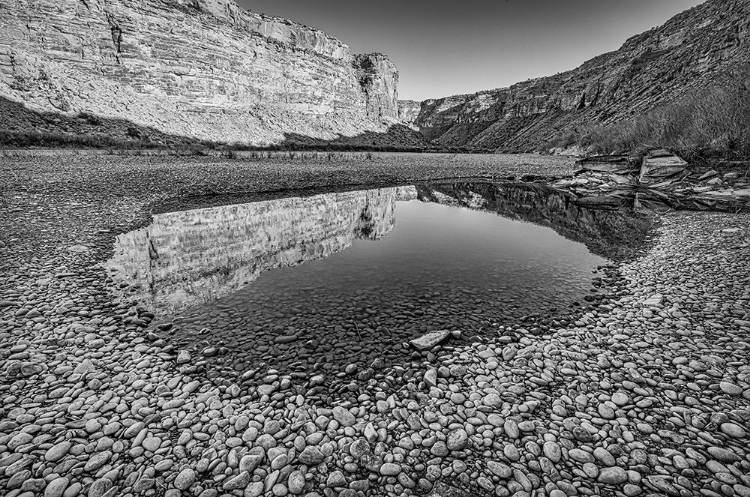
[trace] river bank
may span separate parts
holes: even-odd
[[[312,407],[294,378],[269,374],[252,397],[231,382],[219,386],[197,374],[181,373],[176,349],[163,339],[152,340],[144,331],[154,316],[124,300],[115,300],[104,270],[91,264],[110,256],[115,235],[147,224],[153,206],[187,195],[253,193],[362,184],[393,184],[453,177],[564,176],[575,170],[571,159],[532,156],[424,157],[386,160],[380,155],[373,161],[296,163],[167,158],[67,157],[2,159],[3,200],[0,204],[0,330],[4,365],[0,375],[0,485],[7,496],[144,495],[400,495],[404,494],[475,495],[750,495],[750,457],[746,448],[750,419],[750,370],[748,366],[750,319],[748,214],[672,213],[663,216],[656,241],[644,256],[609,269],[602,280],[611,298],[568,325],[534,329],[525,323],[497,330],[497,339],[446,347],[407,366],[420,374],[405,375],[406,367],[378,370],[356,402],[331,408]]]

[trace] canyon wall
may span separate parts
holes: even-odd
[[[354,240],[377,240],[389,234],[395,223],[395,206],[397,199],[405,198],[410,192],[402,188],[386,188],[373,190],[323,194],[306,198],[289,198],[168,213],[155,215],[151,226],[118,236],[114,255],[106,264],[117,281],[129,285],[141,301],[163,312],[168,313],[230,294],[256,279],[262,272],[275,268],[293,266],[328,256],[351,246]]]
[[[322,139],[357,135],[367,131],[383,131],[398,120],[398,71],[383,54],[352,55],[347,45],[320,31],[287,20],[257,14],[241,9],[232,0],[0,0],[0,98],[22,103],[36,111],[74,115],[83,112],[107,118],[123,119],[169,134],[207,140],[262,145],[282,142],[288,133]]]
[[[730,70],[750,71],[750,3],[746,0],[711,0],[676,16],[662,26],[631,38],[617,51],[601,55],[568,72],[524,82],[505,88],[424,101],[417,107],[414,102],[401,102],[401,118],[414,124],[427,139],[444,146],[466,146],[515,151],[533,150],[563,130],[594,124],[608,124],[642,114],[692,91],[715,85]]]

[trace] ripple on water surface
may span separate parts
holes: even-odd
[[[198,351],[226,346],[226,353],[212,358],[211,375],[257,371],[260,376],[270,369],[302,378],[318,373],[346,389],[348,380],[367,380],[371,365],[405,361],[412,351],[403,343],[428,331],[440,329],[462,330],[465,336],[496,334],[496,327],[533,314],[545,314],[567,307],[591,292],[592,270],[626,251],[644,235],[644,222],[618,212],[587,210],[572,204],[569,197],[533,184],[449,183],[330,193],[156,214],[152,226],[119,237],[110,266],[117,279],[136,287],[131,291],[162,318],[176,317],[172,338],[180,347]]]

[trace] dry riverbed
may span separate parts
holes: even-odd
[[[146,333],[153,314],[115,296],[103,270],[93,264],[110,256],[115,235],[148,223],[152,206],[189,194],[230,193],[254,194],[295,188],[398,183],[441,178],[571,174],[573,160],[530,156],[408,156],[378,153],[372,162],[353,154],[315,161],[225,161],[210,159],[91,157],[1,158],[0,168],[0,494],[10,496],[106,496],[411,495],[661,495],[750,496],[750,245],[750,215],[676,213],[664,215],[656,242],[645,255],[600,275],[611,297],[567,326],[521,324],[497,329],[497,338],[470,345],[449,344],[400,367],[377,370],[356,402],[328,408],[314,407],[305,399],[305,381],[271,373],[251,391],[191,373],[171,344]]]

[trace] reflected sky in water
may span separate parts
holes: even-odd
[[[487,297],[507,298],[509,290],[515,298],[535,294],[539,300],[554,300],[554,296],[563,289],[584,291],[588,288],[592,268],[606,261],[602,258],[591,254],[585,246],[563,238],[551,229],[501,217],[494,213],[416,201],[397,202],[395,227],[387,236],[376,241],[356,240],[351,247],[324,260],[262,274],[254,285],[259,293],[275,292],[282,293],[291,288],[305,287],[322,293],[328,288],[336,292],[362,289],[397,294],[420,294],[435,288],[454,287],[483,294]]]

